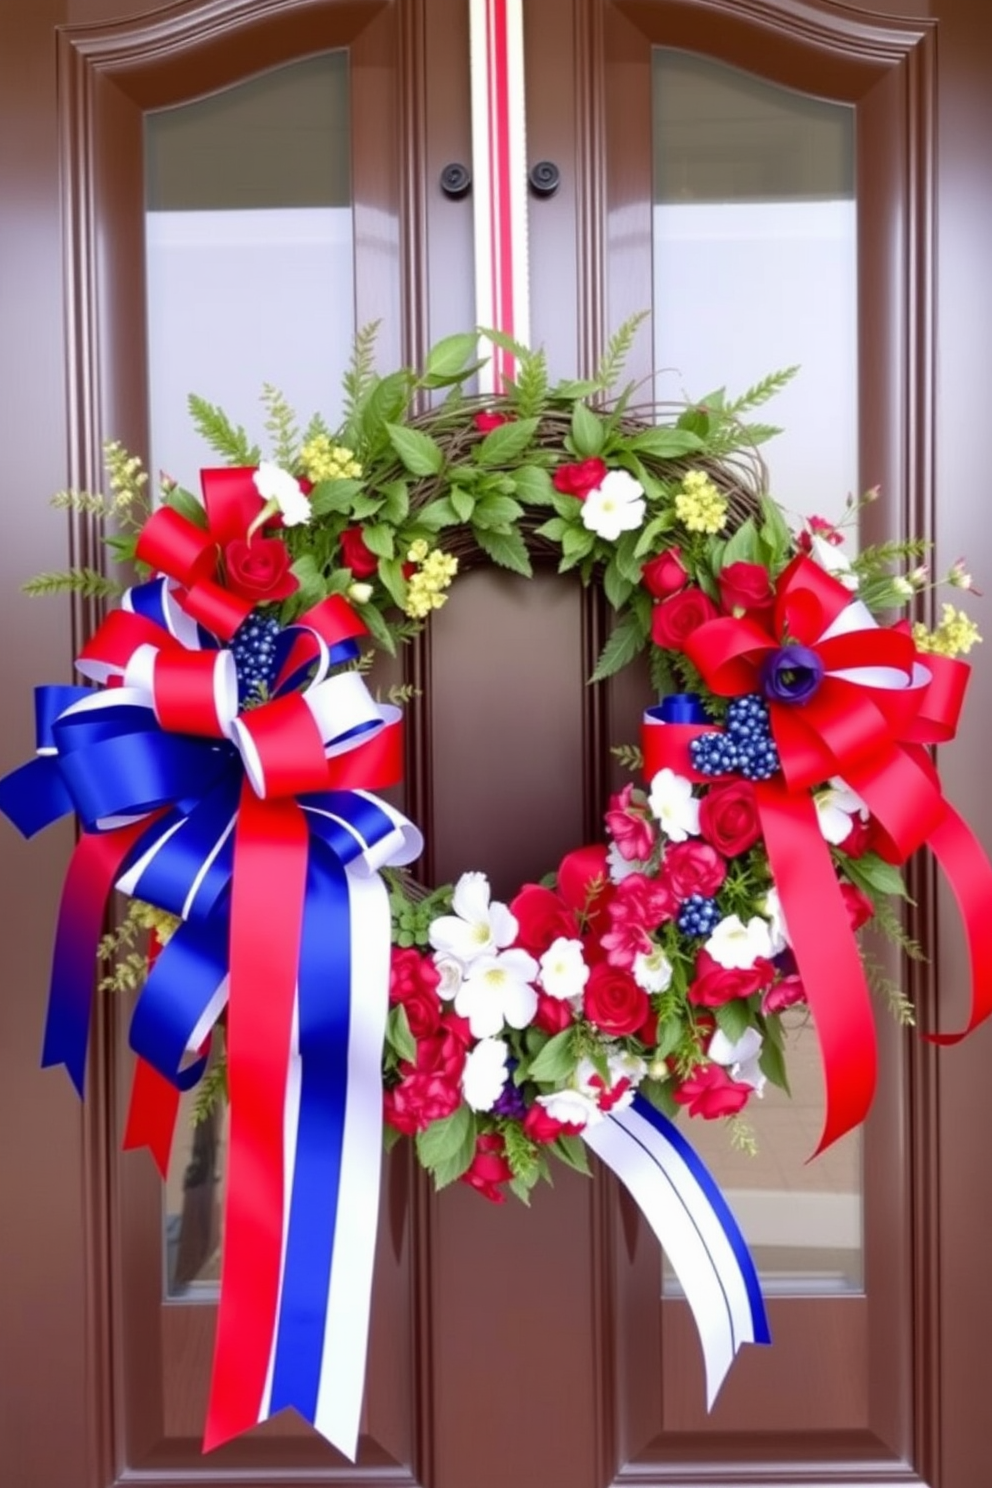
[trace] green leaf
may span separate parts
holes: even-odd
[[[403,563],[399,558],[380,558],[378,562],[378,574],[381,581],[391,598],[398,608],[402,609],[406,602],[408,590],[407,582],[403,574]]]
[[[389,626],[376,606],[372,603],[361,606],[361,616],[374,640],[391,656],[396,656],[396,641]]]
[[[643,1080],[638,1087],[638,1094],[644,1097],[653,1106],[671,1119],[677,1116],[680,1108],[673,1096],[668,1082],[663,1082],[648,1078]]]
[[[551,506],[553,498],[553,488],[549,472],[541,466],[523,465],[513,472],[514,487],[517,495],[522,501],[531,506]]]
[[[431,501],[414,513],[414,522],[417,528],[430,532],[436,532],[445,527],[459,524],[463,521],[455,510],[450,498],[446,496]]]
[[[622,533],[615,546],[615,557],[618,571],[625,579],[629,580],[632,587],[640,582],[642,567],[642,563],[637,556],[638,534],[635,530]]]
[[[763,521],[760,534],[773,567],[777,568],[789,552],[793,542],[792,534],[780,507],[770,496],[763,494],[760,499]]]
[[[629,449],[657,459],[666,459],[677,458],[703,449],[703,440],[691,430],[683,428],[654,428],[636,436],[629,442]]]
[[[474,1126],[474,1119],[469,1106],[460,1105],[451,1115],[433,1122],[423,1131],[416,1134],[416,1146],[419,1159],[425,1167],[434,1168],[440,1162],[457,1154],[465,1141],[466,1135]]]
[[[674,1052],[680,1045],[683,1035],[683,1022],[678,1016],[671,1016],[660,1021],[658,1029],[658,1043],[654,1053],[654,1058],[665,1058]]]
[[[431,385],[437,385],[438,381],[446,382],[452,379],[461,380],[461,376],[468,376],[473,369],[465,364],[476,357],[478,340],[475,333],[460,333],[443,338],[428,351],[424,365],[425,381],[430,381]]]
[[[353,516],[355,499],[363,490],[363,483],[359,480],[351,478],[344,478],[336,480],[327,480],[319,482],[314,488],[310,497],[311,510],[314,516],[319,517],[334,513],[341,513]]]
[[[523,515],[523,509],[519,502],[508,496],[495,494],[483,497],[476,504],[473,516],[474,523],[490,528],[502,527],[515,522]]]
[[[384,558],[390,558],[394,556],[395,548],[395,535],[392,528],[383,524],[367,525],[363,530],[363,535],[366,546],[371,553],[377,557]]]
[[[552,1149],[559,1158],[571,1168],[586,1176],[591,1176],[586,1144],[580,1137],[568,1134],[558,1135],[552,1144]]]
[[[460,522],[464,524],[470,521],[475,507],[475,496],[471,491],[463,487],[451,486],[450,497],[451,504]]]
[[[194,426],[208,444],[234,466],[253,466],[258,464],[260,457],[259,446],[251,444],[243,427],[234,427],[221,409],[195,394],[189,394],[188,407]]]
[[[604,591],[608,601],[614,609],[620,609],[629,598],[634,586],[630,580],[621,576],[617,568],[616,557],[610,560],[604,571],[603,578]]]
[[[387,1019],[386,1032],[387,1041],[401,1058],[412,1063],[416,1061],[417,1053],[417,1046],[410,1029],[407,1014],[403,1004],[394,1004],[390,1011]]]
[[[435,1186],[439,1191],[462,1176],[469,1168],[475,1154],[477,1134],[476,1121],[473,1113],[469,1112],[469,1123],[459,1148],[449,1156],[440,1160],[432,1169]]]
[[[562,535],[562,547],[565,558],[575,562],[584,557],[592,551],[595,543],[595,534],[583,527],[574,525],[568,527]]]
[[[770,1039],[765,1039],[759,1057],[759,1068],[769,1081],[789,1094],[791,1094],[783,1053],[780,1047]]]
[[[511,462],[518,458],[532,441],[538,425],[538,419],[520,419],[505,423],[491,430],[475,448],[475,458],[479,464],[488,467],[500,466]]]
[[[890,895],[909,898],[900,868],[886,862],[876,854],[869,852],[858,858],[843,857],[842,862],[844,872],[853,882],[871,895],[877,894]]]
[[[481,528],[473,528],[475,538],[482,550],[500,566],[527,577],[532,577],[532,570],[528,553],[521,534],[514,528],[504,534]]]
[[[556,400],[572,403],[580,399],[591,396],[602,391],[600,383],[595,380],[564,380],[556,384],[551,391],[551,396]]]
[[[406,520],[410,507],[409,489],[407,483],[399,480],[386,483],[382,488],[381,493],[384,498],[381,510],[381,520],[397,527]]]
[[[718,1026],[731,1043],[736,1043],[751,1024],[751,1014],[747,999],[735,998],[715,1008],[714,1015]]]
[[[170,490],[165,497],[164,504],[172,508],[198,528],[207,530],[208,524],[206,512],[201,502],[191,493],[177,485]]]
[[[608,638],[590,680],[596,682],[603,680],[619,671],[631,661],[645,646],[647,639],[646,633],[635,614],[627,612]]]
[[[581,459],[599,456],[605,440],[605,427],[603,421],[582,402],[577,402],[573,409],[571,425],[571,438],[575,453]]]
[[[748,518],[729,539],[724,548],[722,558],[722,568],[737,562],[744,562],[754,564],[760,562],[758,536],[753,519]]]
[[[404,466],[413,474],[419,476],[437,475],[444,464],[443,450],[433,438],[419,430],[395,423],[387,423],[385,427],[391,445]]]
[[[652,519],[637,535],[637,540],[634,550],[634,557],[641,559],[654,552],[658,538],[675,525],[675,519],[674,512],[667,512]]]
[[[561,543],[566,532],[572,530],[574,524],[559,515],[548,520],[536,529],[536,535],[544,537],[552,541]]]
[[[574,1048],[573,1030],[569,1028],[553,1036],[545,1045],[530,1065],[529,1074],[530,1078],[541,1083],[557,1084],[570,1078],[576,1068],[576,1059]]]
[[[297,598],[304,608],[309,608],[318,603],[326,596],[326,585],[322,572],[313,554],[306,552],[295,559],[291,566],[291,571],[299,581],[300,589]]]
[[[695,434],[703,441],[708,437],[711,425],[711,418],[705,408],[697,406],[686,409],[677,420],[677,427]]]

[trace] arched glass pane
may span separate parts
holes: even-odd
[[[774,495],[793,515],[841,518],[847,494],[857,489],[857,319],[853,109],[805,97],[699,56],[659,47],[653,56],[655,365],[661,368],[658,396],[701,398],[720,387],[737,396],[774,371],[799,365],[795,380],[756,417],[786,430],[763,447]],[[809,1164],[819,1136],[823,1109],[818,1049],[810,1022],[797,1015],[787,1047],[793,1098],[771,1087],[747,1108],[757,1153],[733,1152],[724,1122],[687,1122],[687,1134],[723,1186],[752,1246],[766,1291],[792,1294],[859,1290],[862,1285],[861,1134],[854,1134]]]
[[[147,295],[152,470],[163,468],[189,490],[199,490],[199,469],[222,462],[192,427],[187,408],[188,394],[196,392],[247,428],[250,439],[265,444],[262,384],[278,387],[304,423],[319,410],[333,426],[340,414],[341,382],[354,338],[354,257],[350,170],[348,57],[337,50],[286,66],[193,104],[148,115],[145,134]],[[207,1121],[194,1119],[202,1088],[183,1098],[165,1194],[165,1287],[168,1297],[209,1300],[216,1297],[227,1131],[223,1102]]]
[[[333,423],[339,410],[341,380],[354,336],[354,283],[347,53],[335,51],[292,64],[195,103],[149,114],[146,123],[146,241],[152,460],[190,489],[198,490],[198,470],[218,459],[192,429],[186,408],[191,391],[222,407],[257,439],[265,418],[259,399],[265,381],[280,389],[305,421],[318,409]]]

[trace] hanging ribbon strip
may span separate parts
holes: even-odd
[[[700,1336],[706,1373],[708,1410],[712,1407],[739,1348],[745,1343],[769,1344],[771,1339],[758,1277],[745,1241],[732,1214],[709,1171],[671,1121],[638,1095],[631,1106],[583,1130],[585,1141],[629,1191],[664,1248],[690,1306]]]
[[[820,831],[811,787],[840,776],[870,808],[878,853],[893,864],[903,864],[916,849],[927,844],[939,860],[960,907],[971,960],[971,1009],[963,1030],[934,1036],[938,1043],[957,1042],[992,1012],[992,867],[968,826],[944,798],[926,747],[953,738],[969,674],[966,663],[936,655],[918,656],[908,628],[879,628],[867,608],[814,562],[800,556],[779,577],[775,609],[766,625],[752,616],[712,619],[685,641],[685,651],[713,692],[726,698],[762,690],[769,699],[769,718],[783,773],[754,787],[764,840],[798,968],[818,1032],[825,1078],[826,1112],[818,1152],[863,1120],[870,1106],[876,1079],[875,1032],[864,971],[828,846]],[[714,783],[692,769],[691,739],[715,729],[714,723],[690,718],[691,697],[675,710],[650,710],[642,733],[647,778],[666,766],[696,782]],[[768,669],[780,658],[800,663],[814,683],[802,703],[788,702],[767,685]]]
[[[262,505],[245,471],[204,473],[211,532],[204,533],[171,510],[154,514],[141,540],[165,576],[131,590],[86,646],[77,666],[107,690],[44,687],[37,690],[38,757],[0,782],[0,808],[26,836],[74,810],[84,830],[69,865],[58,917],[43,1062],[65,1064],[80,1094],[83,1090],[96,949],[113,887],[176,914],[182,923],[154,960],[131,1019],[130,1039],[139,1061],[128,1124],[128,1143],[148,1142],[164,1167],[175,1117],[175,1091],[193,1086],[203,1072],[211,1027],[226,1016],[231,1133],[217,1345],[204,1446],[213,1447],[291,1404],[349,1457],[356,1449],[364,1377],[381,1148],[381,1054],[388,997],[391,915],[379,868],[413,861],[423,848],[420,834],[401,814],[369,792],[400,779],[402,750],[399,711],[375,704],[357,673],[330,670],[356,655],[363,624],[342,600],[329,598],[280,635],[272,699],[239,714],[234,658],[217,644],[242,623],[241,603],[213,579],[219,524],[227,512],[236,528]]]
[[[494,329],[524,345],[529,343],[527,181],[522,0],[470,0],[470,19],[473,191],[477,324]],[[491,359],[479,372],[481,393],[499,393],[515,373],[515,358],[510,350],[496,345]]]

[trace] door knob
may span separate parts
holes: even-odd
[[[471,173],[468,167],[461,163],[453,162],[446,165],[441,172],[440,179],[441,190],[452,199],[458,199],[466,195],[471,187]]]
[[[530,186],[535,195],[545,197],[553,195],[557,190],[560,184],[560,171],[556,164],[547,160],[542,160],[532,166],[529,173],[529,180]]]

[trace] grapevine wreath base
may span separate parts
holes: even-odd
[[[422,371],[373,372],[371,338],[358,338],[337,432],[316,416],[302,434],[281,395],[267,388],[269,459],[208,402],[191,399],[193,418],[227,463],[202,473],[203,503],[165,478],[154,510],[139,461],[108,445],[109,493],[61,492],[56,502],[109,524],[113,556],[137,564],[139,581],[125,589],[94,569],[40,576],[33,592],[73,588],[116,601],[76,662],[90,686],[38,688],[39,757],[0,782],[0,807],[27,836],[69,811],[81,822],[58,922],[43,1062],[65,1064],[82,1092],[96,950],[113,887],[129,896],[112,983],[142,982],[129,1029],[138,1060],[126,1143],[149,1145],[165,1169],[179,1092],[206,1077],[201,1108],[226,1084],[231,1104],[231,1143],[217,1348],[205,1444],[213,1446],[291,1403],[345,1453],[354,1454],[360,1412],[381,1147],[407,1135],[438,1186],[464,1180],[488,1198],[527,1197],[556,1159],[585,1172],[590,1148],[628,1185],[669,1251],[701,1327],[711,1401],[741,1341],[768,1339],[755,1271],[725,1203],[672,1117],[741,1120],[767,1080],[786,1086],[784,1013],[809,1010],[825,1064],[825,1146],[864,1118],[874,1092],[875,1042],[867,984],[883,979],[854,936],[868,922],[916,954],[891,899],[904,895],[901,864],[927,842],[958,894],[974,968],[971,1027],[991,1009],[992,871],[968,828],[945,801],[925,747],[954,735],[977,629],[951,604],[935,628],[890,620],[932,588],[917,542],[888,543],[846,558],[836,525],[813,517],[795,534],[766,490],[756,446],[774,432],[751,417],[785,379],[774,376],[733,402],[719,392],[679,409],[633,407],[631,389],[612,395],[635,325],[618,332],[595,379],[550,384],[543,355],[516,346],[517,381],[485,404],[465,394],[477,337],[456,335],[433,348]],[[647,708],[641,747],[624,751],[637,776],[608,802],[605,842],[572,851],[549,877],[498,903],[478,871],[427,893],[405,871],[423,847],[418,829],[373,793],[401,778],[404,689],[381,704],[364,682],[373,646],[395,652],[446,600],[468,550],[526,577],[536,547],[602,590],[617,616],[593,683],[644,657],[659,705]],[[152,927],[159,950],[149,970],[131,948],[136,926]],[[911,1016],[900,989],[888,987],[897,1013]],[[945,577],[967,588],[962,565]]]

